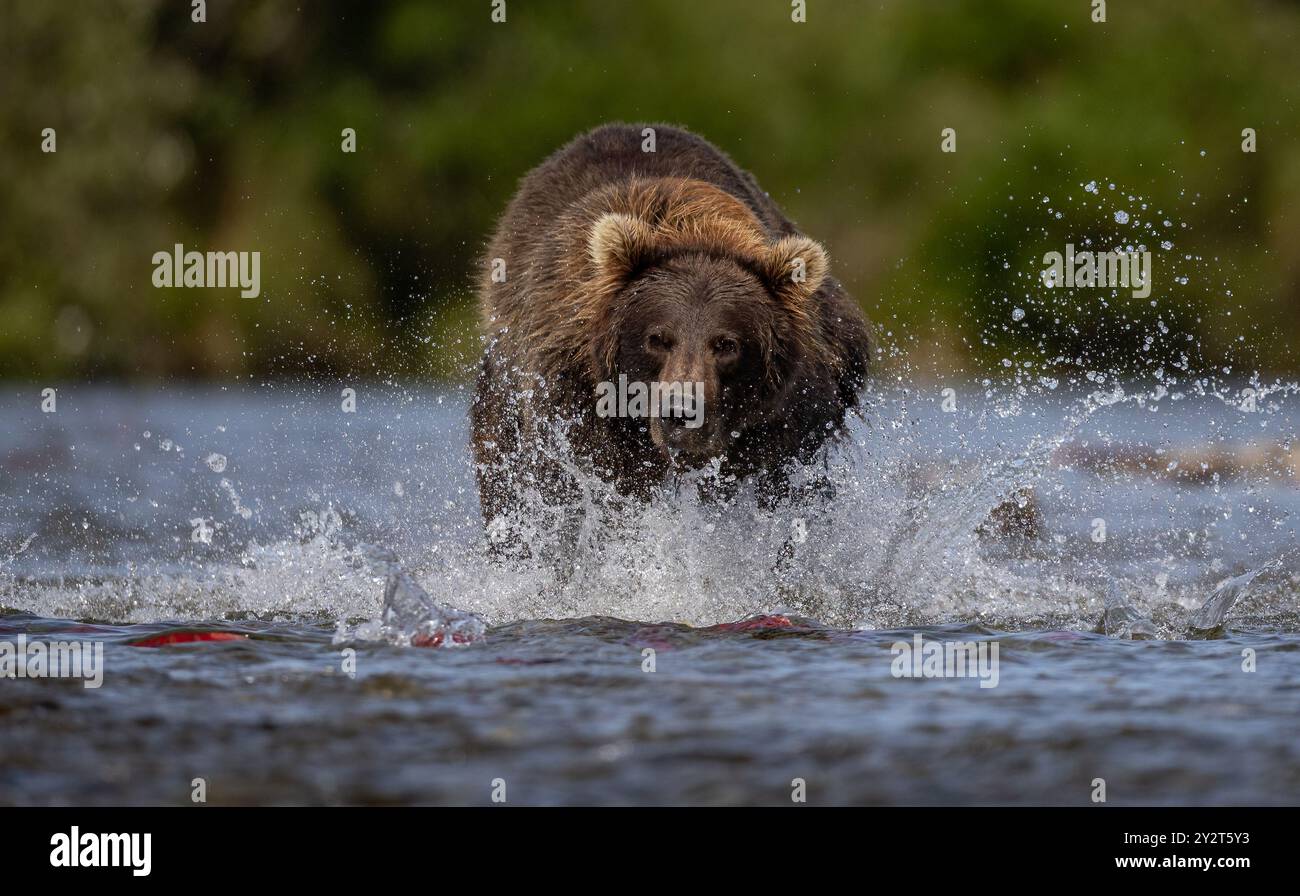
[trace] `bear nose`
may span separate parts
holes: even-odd
[[[697,411],[697,398],[674,392],[665,397],[661,411],[662,421],[666,426],[685,427]]]

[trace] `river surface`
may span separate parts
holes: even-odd
[[[0,646],[62,641],[102,645],[101,687],[73,677],[0,677],[0,804],[247,804],[791,804],[1072,804],[1236,804],[1300,803],[1300,455],[1294,442],[1300,402],[1293,388],[1210,390],[1179,382],[1020,390],[957,384],[945,410],[940,387],[883,392],[826,465],[836,493],[824,507],[762,509],[744,493],[729,507],[701,502],[680,482],[612,534],[585,539],[571,575],[559,577],[541,561],[489,562],[475,496],[463,390],[356,383],[355,412],[345,410],[344,387],[276,384],[199,388],[58,386],[51,414],[37,386],[0,389]],[[920,658],[927,647],[960,644],[985,663],[928,676]],[[384,613],[396,590],[429,605],[441,635],[422,639],[412,619]]]

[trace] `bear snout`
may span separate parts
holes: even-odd
[[[718,414],[708,414],[703,397],[679,396],[674,394],[666,402],[659,415],[651,419],[650,432],[652,441],[680,466],[697,466],[726,453],[728,446],[719,425]]]

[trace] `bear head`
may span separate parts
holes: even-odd
[[[748,430],[793,412],[789,392],[801,363],[819,351],[818,291],[828,274],[827,254],[817,242],[799,234],[771,237],[747,205],[715,187],[695,181],[641,183],[621,195],[623,207],[601,212],[590,225],[587,247],[599,309],[590,325],[589,361],[594,381],[660,383],[663,404],[649,409],[648,436],[678,466],[695,467],[723,454]]]

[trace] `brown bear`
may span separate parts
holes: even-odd
[[[868,324],[857,305],[831,275],[825,250],[797,229],[750,175],[708,141],[677,127],[613,124],[577,137],[524,177],[488,247],[480,293],[487,342],[471,410],[474,455],[482,510],[489,529],[518,526],[536,508],[572,505],[592,476],[623,498],[646,498],[675,472],[711,465],[713,483],[736,483],[755,476],[767,496],[779,496],[787,462],[812,460],[827,441],[844,432],[846,414],[857,409],[872,355]],[[599,397],[617,383],[685,384],[685,391],[665,386],[662,405],[637,416],[610,415],[599,408]]]

